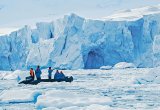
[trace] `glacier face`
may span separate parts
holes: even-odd
[[[130,62],[134,63],[138,67],[150,67],[159,66],[160,62],[160,53],[159,49],[160,35],[160,14],[154,14],[146,15],[136,20],[130,21],[123,21],[95,20],[85,19],[74,14],[71,14],[55,21],[50,23],[37,23],[37,29],[32,29],[26,25],[24,28],[17,31],[13,32],[9,35],[3,36],[0,37],[0,70],[7,70],[24,69],[40,65],[44,68],[51,66],[55,68],[64,69],[79,69],[83,68],[87,69],[98,68],[104,65],[110,65],[112,66],[119,62]]]

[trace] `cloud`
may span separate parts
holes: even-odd
[[[0,10],[1,10],[5,7],[3,5],[0,5]]]
[[[120,4],[121,6],[122,0],[113,0],[115,1],[111,0],[106,0],[108,1],[105,1],[101,3],[97,4],[97,8],[107,8],[118,7]]]

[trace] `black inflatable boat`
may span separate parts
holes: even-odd
[[[71,76],[69,77],[65,77],[65,79],[57,79],[59,80],[52,79],[48,79],[34,80],[27,80],[27,79],[20,82],[18,83],[21,84],[30,84],[35,85],[41,82],[62,82],[63,81],[68,82],[72,82],[73,81],[73,77]]]

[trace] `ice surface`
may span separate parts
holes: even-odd
[[[157,14],[155,13],[160,13],[160,5],[156,5],[158,6],[149,6],[141,8],[133,9],[123,10],[122,12],[122,10],[110,16],[103,18],[107,20],[119,21],[126,20],[130,21],[139,19],[146,15]]]
[[[20,28],[0,28],[0,36],[8,34],[8,36],[11,32],[16,31]]]
[[[47,92],[43,95],[39,97],[38,98],[38,102],[36,104],[37,108],[55,107],[60,108],[74,106],[85,106],[95,104],[105,105],[107,103],[111,101],[111,99],[107,97],[94,96],[94,97],[87,95],[78,94],[67,92],[57,91],[53,90],[55,91],[49,91]],[[82,101],[83,99],[83,103]],[[57,103],[58,102],[60,103]]]
[[[112,66],[101,66],[100,69],[103,70],[108,70],[112,69]]]
[[[9,79],[3,80],[3,75],[0,81],[0,105],[2,109],[9,109],[16,110],[22,108],[26,110],[26,106],[29,109],[35,109],[39,110],[40,109],[49,110],[53,109],[58,110],[75,110],[73,109],[82,110],[90,110],[95,108],[105,110],[122,110],[131,109],[129,110],[135,109],[142,110],[151,109],[158,110],[160,105],[159,101],[160,93],[159,83],[155,81],[150,83],[140,84],[134,82],[138,79],[145,78],[145,76],[155,69],[149,68],[130,68],[126,69],[122,69],[102,70],[73,70],[75,71],[68,70],[64,70],[64,72],[67,76],[71,75],[74,77],[74,81],[72,83],[60,82],[48,82],[40,83],[37,85],[18,85],[16,80],[11,80]],[[47,70],[43,70],[42,74],[42,78],[46,78],[47,74]],[[11,74],[4,71],[0,73]],[[160,68],[155,68],[156,72]],[[152,75],[155,76],[157,75]]]
[[[50,39],[52,40],[43,40],[45,41],[41,40],[41,41],[37,43],[32,45],[32,47],[29,52],[28,56],[26,60],[26,64],[28,69],[31,67],[35,67],[35,69],[37,65],[39,65],[43,67],[53,66],[47,61],[49,61],[51,52],[52,52],[53,48],[54,39]]]
[[[27,75],[28,77],[29,73],[28,71],[28,73],[24,71],[17,70],[11,73],[7,74],[4,76],[3,77],[4,80],[18,80],[16,81],[24,80]]]
[[[159,72],[160,68],[160,67],[156,67],[158,68],[154,68],[150,71],[148,72],[150,73],[146,74],[143,76],[135,80],[135,83],[140,84],[160,84],[160,70]]]
[[[86,107],[81,107],[75,106],[67,107],[60,109],[59,109],[55,107],[48,107],[41,110],[92,110],[96,109],[101,110],[112,110],[110,107],[106,106],[99,105],[97,104],[92,104],[94,105],[90,105]],[[118,108],[117,110],[119,110]]]
[[[9,90],[5,90],[0,93],[1,94],[0,97],[0,101],[1,99],[0,104],[5,104],[14,103],[12,104],[17,103],[23,103],[30,102],[34,102],[36,101],[36,97],[41,94],[39,93],[41,92],[31,90],[29,89],[21,89],[16,88]]]
[[[116,69],[120,69],[131,68],[135,68],[136,67],[133,63],[121,62],[119,63],[118,63],[112,68]]]

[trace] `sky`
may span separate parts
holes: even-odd
[[[160,0],[0,0],[0,28],[5,28],[18,27],[22,25],[25,25],[34,23],[42,21],[50,21],[71,13],[74,13],[78,15],[86,18],[95,19],[103,18],[107,16],[111,15],[116,12],[121,10],[128,9],[137,8],[147,6],[153,6],[159,4],[160,4]]]

